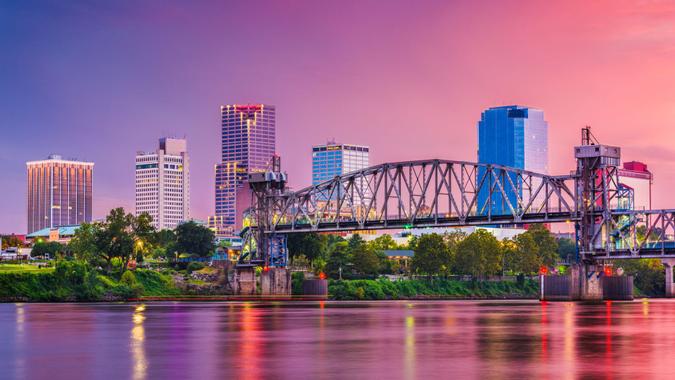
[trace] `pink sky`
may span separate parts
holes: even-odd
[[[476,160],[476,123],[483,108],[514,103],[543,109],[549,126],[551,174],[564,174],[574,168],[572,146],[578,143],[581,126],[589,124],[602,143],[622,146],[624,160],[643,160],[655,175],[653,205],[658,208],[675,208],[670,196],[675,184],[675,4],[656,1],[560,2],[362,2],[255,2],[240,4],[170,2],[98,6],[54,5],[47,7],[15,5],[0,15],[0,33],[14,37],[9,41],[0,40],[0,49],[11,54],[0,57],[0,107],[0,160],[7,172],[2,181],[0,232],[25,231],[25,162],[54,152],[95,161],[95,217],[102,217],[109,208],[120,205],[133,210],[133,161],[136,150],[154,150],[157,138],[167,134],[187,136],[192,157],[192,214],[201,220],[213,213],[213,165],[219,160],[219,108],[221,104],[260,102],[277,105],[278,149],[293,186],[300,188],[310,183],[311,146],[333,138],[340,142],[371,145],[371,163],[426,158]]]

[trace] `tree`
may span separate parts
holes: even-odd
[[[565,261],[570,262],[576,257],[576,245],[574,240],[566,238],[558,239],[558,248],[557,252],[560,259]]]
[[[347,240],[348,244],[348,247],[350,252],[354,252],[355,250],[360,249],[366,244],[363,238],[358,234],[354,234]]]
[[[38,242],[33,245],[31,252],[31,256],[37,257],[41,256],[45,256],[47,253],[52,258],[56,257],[57,254],[62,254],[66,251],[64,246],[58,242]]]
[[[179,252],[202,257],[207,257],[212,255],[214,250],[214,244],[215,236],[212,230],[209,229],[192,221],[191,221],[180,224],[176,229],[176,244],[175,249]]]
[[[98,254],[98,248],[96,244],[95,236],[100,233],[101,225],[98,223],[82,223],[80,227],[75,232],[73,237],[69,243],[69,248],[78,260],[80,260],[99,266],[97,252]]]
[[[299,255],[303,255],[311,261],[323,255],[328,246],[326,236],[311,232],[309,233],[289,234],[287,244],[290,258]]]
[[[94,236],[94,244],[96,245],[98,256],[104,260],[107,271],[111,271],[112,267],[112,260],[118,257],[122,262],[122,271],[125,271],[134,251],[134,237],[131,230],[135,217],[131,214],[126,214],[123,208],[116,208],[111,211]]]
[[[527,274],[536,273],[540,268],[544,261],[539,254],[539,249],[531,234],[524,233],[514,237],[513,239],[502,242],[505,270],[520,274]]]
[[[554,266],[557,262],[559,257],[557,253],[558,249],[558,243],[552,233],[541,224],[536,224],[531,226],[525,233],[531,235],[538,249],[538,256],[542,259],[542,264],[549,267]]]
[[[448,274],[452,263],[450,250],[448,248],[443,236],[435,233],[423,235],[415,239],[414,250],[415,253],[412,260],[412,268],[414,272],[431,276],[441,274]]]
[[[394,240],[389,234],[385,234],[380,236],[368,243],[368,246],[375,251],[395,250],[400,248]]]
[[[122,264],[122,271],[126,270],[129,261],[137,254],[143,254],[151,245],[151,241],[155,231],[151,224],[152,220],[147,214],[142,214],[138,217],[125,212],[123,208],[114,208],[106,217],[105,221],[94,223],[83,223],[76,232],[69,246],[77,258],[84,260],[93,265],[103,265],[108,272],[112,270],[112,261],[118,258]]]
[[[329,255],[326,265],[326,270],[329,276],[333,278],[339,278],[341,272],[345,271],[351,263],[351,257],[349,247],[347,242],[339,242],[334,244]]]
[[[25,246],[21,239],[19,239],[16,235],[12,234],[13,235],[6,235],[1,237],[2,241],[2,245],[1,245],[0,249],[6,249],[12,247],[21,247]]]
[[[502,266],[502,255],[500,242],[491,234],[484,230],[477,230],[458,243],[454,266],[455,273],[470,275],[474,277],[493,275],[500,273]]]
[[[363,274],[370,275],[374,275],[379,273],[383,265],[380,259],[374,250],[369,248],[364,244],[362,244],[357,246],[353,252],[351,252],[352,262],[356,271]]]
[[[164,229],[157,231],[153,234],[152,239],[153,255],[156,256],[173,257],[175,251],[176,241],[176,235],[174,231],[169,229]]]

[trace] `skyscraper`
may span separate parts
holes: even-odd
[[[44,228],[52,228],[89,222],[92,220],[92,182],[94,163],[69,160],[64,160],[61,156],[51,155],[45,160],[27,162],[27,211],[28,215],[27,233],[31,233]]]
[[[369,146],[346,144],[337,144],[334,142],[329,142],[324,145],[313,146],[312,151],[312,184],[315,185],[340,175],[368,167],[369,165]],[[369,198],[370,193],[361,179],[357,179],[356,184],[360,186],[365,198]],[[355,194],[354,204],[360,204],[362,199],[358,194]],[[328,200],[327,196],[320,200]],[[333,199],[337,197],[336,193]]]
[[[312,151],[312,184],[314,185],[331,179],[334,177],[353,171],[365,168],[369,166],[369,146],[346,144],[337,144],[334,142],[329,142],[324,145],[313,146]]]
[[[228,233],[242,226],[237,225],[245,208],[240,200],[245,198],[243,193],[249,190],[244,186],[249,173],[264,171],[268,168],[271,158],[276,149],[275,124],[275,106],[259,104],[235,105],[221,105],[222,135],[221,163],[215,166],[215,217],[210,219],[210,224],[218,234]]]
[[[544,118],[543,111],[523,106],[512,105],[490,108],[484,111],[478,124],[478,163],[496,164],[546,174],[548,173],[548,125]],[[493,194],[490,208],[493,215],[504,214],[510,212],[500,194]],[[484,184],[479,191],[478,204],[483,205],[488,197],[488,184]],[[506,194],[512,205],[516,205],[516,193],[511,190],[505,190]],[[487,209],[477,211],[483,214],[487,214]],[[479,175],[484,173],[484,169],[479,169]],[[515,177],[511,179],[514,183],[518,182]]]
[[[136,156],[135,177],[135,214],[147,213],[152,217],[155,228],[160,229],[172,229],[189,218],[190,198],[189,163],[189,157],[187,151],[187,143],[185,139],[161,138],[159,142],[159,148],[153,153],[138,152]]]

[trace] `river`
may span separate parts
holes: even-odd
[[[675,341],[675,300],[638,300],[590,305],[570,303],[542,303],[534,301],[342,302],[212,303],[166,302],[136,304],[0,304],[0,379],[257,379],[262,378],[327,379],[331,378],[366,379],[460,378],[475,379],[526,378],[550,379],[597,378],[661,378],[675,373],[672,363]]]

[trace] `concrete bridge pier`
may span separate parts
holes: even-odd
[[[675,284],[673,281],[673,267],[675,264],[675,259],[662,259],[662,263],[665,269],[665,297],[670,298],[675,297]]]
[[[571,267],[573,299],[585,301],[602,301],[604,296],[603,287],[601,281],[601,277],[602,271],[598,266],[589,264],[578,264]]]
[[[257,293],[256,268],[253,266],[246,266],[244,267],[237,267],[235,270],[234,280],[234,284],[233,288],[236,295],[254,295]]]

